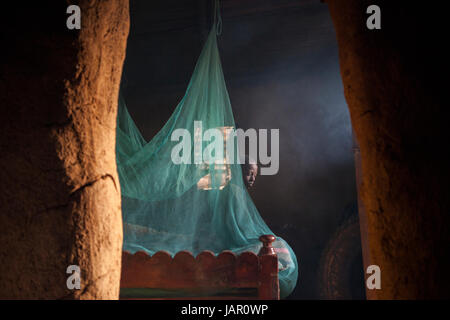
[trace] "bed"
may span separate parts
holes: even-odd
[[[173,257],[165,251],[160,251],[151,256],[141,250],[133,254],[123,251],[120,290],[120,299],[137,299],[154,300],[181,299],[185,300],[194,299],[213,299],[222,300],[233,299],[242,300],[247,299],[278,300],[280,296],[278,276],[278,258],[272,243],[276,238],[272,235],[262,235],[259,239],[262,243],[262,247],[258,254],[247,251],[237,255],[230,251],[224,251],[216,256],[211,251],[203,251],[195,257],[189,251],[180,251]]]

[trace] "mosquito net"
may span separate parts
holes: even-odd
[[[257,239],[264,234],[273,234],[261,217],[245,187],[240,162],[242,158],[233,131],[235,124],[222,70],[216,37],[220,28],[220,16],[216,9],[214,23],[197,63],[184,96],[162,129],[148,143],[142,136],[129,113],[122,96],[119,100],[116,153],[122,196],[122,208],[124,224],[124,250],[133,253],[140,250],[153,254],[158,251],[165,250],[173,255],[180,250],[189,250],[195,255],[204,250],[209,250],[217,254],[224,250],[230,250],[238,254],[244,251],[258,252],[262,243]],[[287,243],[278,236],[273,244],[277,251],[279,262],[280,293],[283,298],[291,293],[295,286],[298,274],[296,257]]]

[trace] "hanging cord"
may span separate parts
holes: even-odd
[[[222,32],[222,20],[220,11],[220,7],[219,0],[215,0],[214,11],[214,24],[216,28],[216,35],[220,35]]]

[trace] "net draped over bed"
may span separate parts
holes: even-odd
[[[251,251],[257,254],[261,246],[259,236],[266,234],[273,234],[260,215],[245,187],[240,164],[225,163],[219,152],[210,152],[212,162],[193,163],[217,136],[208,141],[203,134],[210,128],[220,129],[224,132],[235,126],[232,110],[223,75],[217,44],[218,23],[214,23],[197,63],[187,89],[185,95],[161,130],[148,143],[142,136],[131,117],[122,98],[119,99],[116,152],[117,164],[121,187],[124,228],[124,240],[123,249],[132,253],[142,250],[147,252],[151,255],[163,249],[173,255],[182,250],[187,250],[196,255],[204,250],[209,250],[217,254],[224,250],[230,250],[238,254],[244,251]],[[298,267],[295,255],[287,243],[278,236],[273,245],[278,249],[280,289],[281,297],[285,297],[292,292],[297,281]],[[176,129],[186,129],[192,139],[184,141],[190,146],[191,163],[174,163],[172,154],[189,156],[179,149],[181,138],[175,140],[172,135]],[[239,154],[235,143],[235,154]]]

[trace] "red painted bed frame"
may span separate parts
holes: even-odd
[[[278,261],[276,253],[271,243],[276,239],[271,235],[264,235],[259,238],[263,246],[257,255],[251,252],[244,252],[237,256],[232,251],[224,251],[217,256],[209,251],[203,251],[195,257],[189,251],[180,251],[172,258],[166,251],[160,251],[151,256],[142,251],[132,254],[123,251],[121,282],[121,289],[136,288],[174,290],[185,290],[195,294],[187,298],[182,296],[169,298],[173,299],[248,299],[279,300]],[[252,289],[254,293],[246,296],[238,295],[233,295],[233,288],[238,291],[244,289]],[[229,293],[223,295],[208,295],[208,293],[221,291]],[[128,296],[120,299],[151,299]]]

